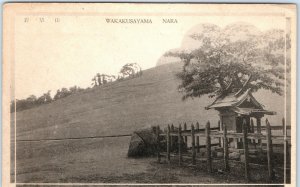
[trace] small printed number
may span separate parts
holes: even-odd
[[[29,22],[29,18],[24,18],[24,22],[27,23]]]

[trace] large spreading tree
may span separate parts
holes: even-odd
[[[198,97],[207,94],[211,97],[220,97],[228,95],[230,93],[240,93],[249,88],[255,91],[262,89],[269,90],[282,96],[285,77],[285,70],[289,68],[289,64],[285,60],[285,47],[289,47],[286,42],[284,31],[275,29],[264,32],[261,32],[252,25],[242,24],[231,25],[222,29],[215,25],[209,24],[202,24],[199,31],[189,35],[199,44],[197,48],[191,49],[183,49],[167,52],[164,56],[172,56],[180,58],[184,63],[182,72],[177,75],[181,80],[179,88],[184,94],[183,99],[190,97]]]

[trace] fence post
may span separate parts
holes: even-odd
[[[178,145],[179,159],[179,165],[181,165],[182,159],[182,146],[181,148],[182,144],[182,140],[181,129],[181,124],[179,124],[178,133]]]
[[[221,131],[221,127],[220,120],[218,120],[218,127],[219,131]],[[221,138],[218,138],[219,142],[219,147],[221,147]]]
[[[170,136],[170,151],[172,151],[174,146],[174,138],[171,134]],[[174,126],[172,123],[171,128],[171,133],[175,132],[174,131]]]
[[[289,147],[287,139],[287,131],[285,122],[285,118],[283,118],[282,121],[283,130],[284,142],[284,174],[285,172],[284,177],[284,183],[286,183],[287,169],[286,170],[287,166],[287,160],[289,157]]]
[[[157,160],[159,164],[161,159],[160,156],[160,134],[159,136],[160,132],[160,129],[158,125],[157,124],[156,131],[157,145]]]
[[[206,144],[207,160],[207,168],[208,172],[212,172],[212,168],[211,153],[211,146],[210,131],[210,122],[208,121],[206,125],[206,131],[205,129],[206,139]]]
[[[184,141],[186,145],[186,148],[188,146],[187,137],[186,135],[184,138]],[[187,125],[188,124],[184,123],[184,131],[188,130],[187,129]]]
[[[167,132],[167,139],[166,137],[167,141],[167,162],[170,163],[170,125],[168,125]]]
[[[271,134],[271,129],[270,124],[268,120],[269,119],[266,119],[266,123],[267,137],[267,151],[268,167],[268,173],[269,181],[272,181],[274,176],[273,169],[273,165],[272,161],[273,153]]]
[[[282,125],[283,135],[284,137],[286,133],[284,132],[286,131],[285,124],[285,119],[283,117],[282,121]]]
[[[244,118],[243,123],[243,142],[244,148],[245,164],[245,177],[246,181],[249,181],[249,165],[248,158],[249,154],[248,150],[248,146],[247,131],[248,130],[246,121]]]
[[[254,123],[252,117],[250,121],[251,133],[254,133]],[[255,148],[256,148],[256,140],[254,139],[249,141],[252,141],[250,142],[254,144]]]
[[[196,141],[197,153],[200,153],[200,135],[198,135],[200,134],[196,135]],[[199,128],[200,130],[199,124],[197,121],[196,126],[197,131],[199,134]]]
[[[228,156],[229,158],[228,146],[227,131],[227,129],[226,124],[223,124],[223,134],[224,150],[224,161],[225,171],[229,171],[229,165]]]
[[[196,156],[195,141],[195,137],[194,126],[192,123],[191,127],[191,131],[192,145],[192,164],[195,165],[196,163],[196,159],[195,161]]]
[[[251,133],[254,133],[254,123],[252,117],[250,122],[251,128]]]
[[[287,183],[287,181],[286,177],[288,176],[288,172],[287,167],[289,163],[290,166],[290,164],[287,159],[290,158],[289,149],[289,145],[287,140],[285,140],[284,142],[285,146],[284,144],[285,148],[285,165],[284,163],[285,167],[284,169],[285,171],[285,176],[284,183]]]
[[[261,134],[261,118],[259,117],[256,118],[257,122],[257,133],[260,134]],[[260,150],[261,153],[262,151],[262,140],[260,139],[258,139],[258,143]]]

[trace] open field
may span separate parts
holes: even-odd
[[[237,164],[231,163],[232,172],[224,174],[216,173],[210,174],[206,172],[206,163],[198,163],[197,167],[191,167],[191,161],[184,161],[184,167],[179,167],[177,163],[177,159],[172,158],[172,165],[165,164],[164,158],[162,164],[157,164],[155,157],[137,159],[127,158],[127,147],[130,137],[121,137],[119,138],[107,138],[83,140],[60,141],[38,142],[23,142],[18,144],[17,161],[17,183],[58,183],[150,183],[223,183],[227,182],[236,183],[244,183],[243,170],[242,164]],[[265,183],[267,172],[266,168],[251,168],[252,177],[255,181]],[[222,162],[214,162],[213,166],[214,170],[222,169]]]
[[[192,99],[183,102],[177,88],[179,82],[175,77],[175,73],[181,70],[181,64],[169,64],[146,70],[141,77],[120,82],[116,82],[92,89],[59,100],[49,104],[16,113],[17,153],[17,182],[61,182],[84,183],[89,182],[120,183],[200,183],[219,183],[230,182],[235,183],[244,182],[242,177],[210,175],[204,171],[188,167],[180,168],[175,165],[170,166],[155,164],[155,158],[131,159],[127,158],[127,153],[130,137],[68,140],[58,141],[43,141],[47,139],[79,138],[95,136],[128,135],[136,129],[158,124],[162,126],[172,123],[176,124],[184,122],[194,123],[198,120],[201,126],[205,124],[207,120],[211,121],[212,126],[216,126],[218,118],[217,112],[203,109],[214,100],[207,97]],[[269,118],[270,124],[279,125],[284,114],[283,110],[284,98],[265,91],[261,91],[253,95],[269,109],[276,111],[277,115]],[[24,142],[20,140],[42,140],[31,142]],[[14,142],[14,134],[12,130],[12,142]]]
[[[114,182],[110,179],[122,177],[125,174],[132,175],[144,172],[149,166],[147,159],[127,159],[127,146],[131,137],[123,137],[119,138],[107,138],[80,140],[59,141],[37,142],[23,142],[16,145],[23,148],[17,149],[17,181],[20,182],[77,182]]]

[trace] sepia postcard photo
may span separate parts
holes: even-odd
[[[3,111],[2,187],[55,186],[162,185],[204,185],[245,186],[249,185],[296,186],[296,4],[252,4],[124,3],[5,3],[3,7]]]

